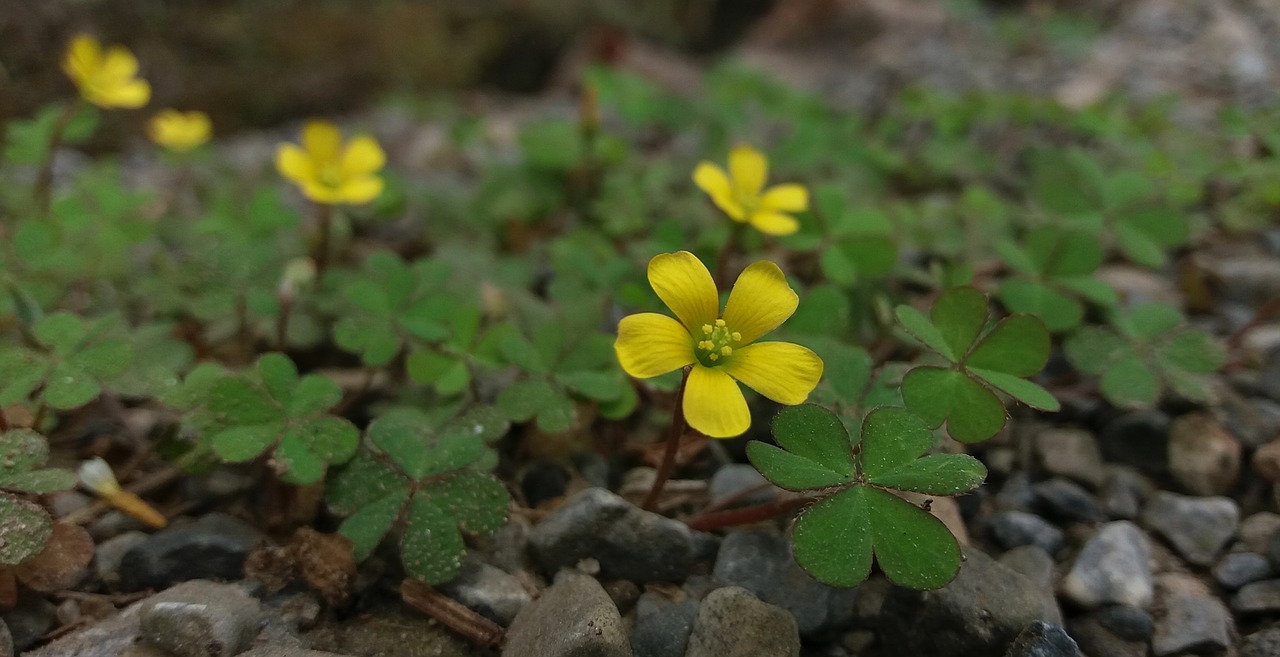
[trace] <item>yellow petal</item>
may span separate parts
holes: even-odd
[[[626,373],[635,378],[648,378],[670,372],[695,362],[691,336],[681,324],[670,317],[655,313],[640,313],[624,317],[619,324],[615,350],[620,363]]]
[[[318,203],[331,204],[345,203],[345,199],[341,196],[340,189],[322,184],[313,179],[305,179],[307,180],[297,181],[304,195],[309,199]]]
[[[341,135],[339,129],[333,124],[327,121],[319,120],[313,120],[304,125],[302,143],[307,153],[315,162],[338,162],[341,146]]]
[[[709,195],[715,205],[736,221],[743,221],[746,217],[745,209],[735,200],[733,189],[727,176],[721,168],[708,162],[702,162],[696,168],[693,174],[693,180],[697,186]]]
[[[733,149],[729,156],[729,169],[731,177],[739,198],[746,199],[753,199],[759,196],[767,177],[767,161],[763,154],[749,146],[743,145]]]
[[[795,233],[799,227],[799,222],[792,216],[778,212],[766,211],[761,211],[752,214],[749,219],[752,226],[763,233],[770,235],[783,236]]]
[[[385,163],[385,155],[375,139],[366,135],[353,137],[346,147],[342,155],[341,168],[344,177],[356,177],[373,173],[381,169]]]
[[[99,92],[97,96],[96,104],[109,107],[134,108],[145,106],[150,98],[150,86],[146,81],[134,79],[122,84],[114,84],[110,87]]]
[[[63,64],[64,71],[78,84],[86,80],[92,73],[100,68],[102,57],[101,46],[95,38],[86,34],[78,34],[70,43]]]
[[[278,172],[284,177],[296,183],[302,184],[314,177],[314,167],[308,155],[298,145],[288,143],[278,145],[275,162]]]
[[[692,335],[701,335],[701,326],[712,323],[718,317],[719,299],[715,284],[709,271],[697,257],[685,250],[674,253],[657,255],[650,262],[648,268],[648,279],[656,294],[676,315]]]
[[[814,352],[802,346],[784,342],[761,342],[736,349],[721,368],[725,372],[769,399],[784,404],[793,405],[803,403],[820,380],[823,370],[823,362]]]
[[[769,188],[765,191],[760,203],[760,209],[765,210],[788,212],[800,212],[808,209],[809,198],[808,191],[804,186],[797,184],[781,184]]]
[[[737,279],[729,296],[724,315],[724,319],[730,329],[741,334],[741,343],[745,345],[778,327],[793,314],[798,305],[798,296],[789,286],[784,275],[777,265],[768,261],[759,261],[747,267]]]
[[[119,46],[113,46],[107,50],[101,64],[100,74],[106,80],[116,82],[124,82],[134,77],[138,70],[138,62],[135,56],[126,48]]]
[[[683,401],[683,412],[689,426],[709,437],[716,438],[730,438],[743,434],[750,426],[751,417],[745,398],[738,385],[729,375],[717,369],[694,365],[686,384]]]
[[[341,202],[356,204],[366,203],[374,199],[382,193],[384,183],[381,177],[367,175],[344,180],[342,184],[338,189],[337,194]]]

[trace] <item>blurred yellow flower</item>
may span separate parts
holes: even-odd
[[[147,128],[148,135],[153,142],[174,151],[185,152],[201,145],[208,141],[211,135],[211,121],[205,113],[198,111],[183,112],[172,109],[167,109],[158,113],[150,119]]]
[[[63,69],[77,86],[83,98],[93,104],[103,108],[137,108],[146,105],[150,98],[150,87],[146,80],[137,79],[138,61],[130,51],[120,46],[113,46],[104,51],[100,43],[93,37],[86,34],[80,34],[73,38],[64,57]]]
[[[136,495],[121,488],[110,466],[103,459],[96,457],[82,463],[78,470],[78,476],[82,485],[101,497],[109,504],[137,518],[152,528],[164,528],[167,523],[166,517]]]
[[[301,147],[291,143],[280,144],[276,156],[276,166],[281,175],[298,185],[305,196],[314,201],[327,204],[348,203],[357,204],[371,201],[383,191],[384,182],[376,173],[385,165],[385,155],[375,139],[365,135],[356,136],[344,144],[341,133],[335,125],[327,121],[313,120],[304,126]]]
[[[710,162],[700,162],[693,174],[694,183],[710,196],[713,202],[734,221],[748,223],[762,232],[771,235],[787,235],[797,232],[799,223],[790,213],[806,211],[809,200],[807,188],[798,184],[781,184],[764,189],[768,171],[768,162],[764,155],[749,146],[743,145],[733,149],[729,156],[729,172]]]
[[[751,415],[737,380],[776,402],[791,405],[802,403],[815,388],[823,371],[823,362],[814,352],[800,345],[783,342],[754,342],[780,325],[794,313],[799,299],[776,264],[763,260],[746,267],[734,285],[722,316],[719,311],[719,297],[710,273],[695,255],[685,251],[655,256],[648,266],[648,279],[655,292],[680,321],[658,313],[639,313],[621,319],[615,349],[623,370],[635,378],[649,378],[692,365],[685,387],[682,410],[689,425],[709,437],[726,438],[740,435],[750,427]]]

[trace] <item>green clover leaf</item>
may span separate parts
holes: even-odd
[[[810,575],[831,585],[851,588],[867,578],[874,559],[893,583],[918,589],[939,588],[954,578],[961,564],[958,543],[939,519],[894,494],[903,491],[944,496],[958,495],[974,489],[984,481],[987,472],[979,461],[967,455],[942,454],[924,455],[932,444],[932,433],[922,420],[904,408],[884,407],[875,409],[862,421],[860,438],[855,445],[840,418],[820,406],[808,404],[785,409],[776,416],[772,427],[778,446],[752,440],[746,451],[751,462],[770,481],[783,488],[797,491],[818,490],[819,500],[796,518],[792,531],[795,559]]]
[[[0,518],[4,518],[4,522],[0,522],[0,566],[14,566],[29,560],[39,554],[44,548],[52,533],[53,525],[52,520],[46,511],[37,504],[20,498],[0,493]]]
[[[42,467],[48,459],[48,443],[42,435],[27,429],[14,429],[0,434],[0,489],[21,493],[44,494],[73,488],[77,481],[75,474],[67,470]]]
[[[392,252],[378,252],[367,257],[362,274],[347,281],[344,292],[350,308],[334,326],[334,339],[340,348],[360,355],[366,365],[381,366],[391,361],[409,340],[439,341],[448,336],[448,320],[452,302],[441,294],[441,288],[448,273],[446,263],[423,259],[408,265]]]
[[[338,531],[354,542],[356,559],[366,559],[396,524],[402,525],[399,553],[409,576],[434,585],[455,577],[462,565],[465,549],[461,530],[488,535],[505,523],[510,498],[501,482],[485,472],[492,465],[491,450],[486,444],[505,434],[509,424],[494,409],[476,406],[438,426],[429,415],[413,409],[394,409],[377,418],[366,431],[370,449],[363,450],[332,478],[326,495],[333,512],[347,516]]]
[[[1225,363],[1227,357],[1221,346],[1206,332],[1189,327],[1179,310],[1164,304],[1150,303],[1137,306],[1128,311],[1114,313],[1111,317],[1112,328],[1093,326],[1085,327],[1072,334],[1063,344],[1068,360],[1082,372],[1100,376],[1100,387],[1104,396],[1115,405],[1130,408],[1149,406],[1157,402],[1165,386],[1187,399],[1202,402],[1208,400],[1207,378]]]
[[[233,462],[248,461],[273,448],[273,464],[286,482],[308,484],[321,480],[328,464],[340,464],[351,458],[359,443],[359,432],[349,420],[328,415],[327,411],[341,402],[342,392],[335,383],[320,375],[300,376],[293,362],[284,354],[270,353],[258,360],[256,382],[244,376],[229,376],[212,383],[208,389],[207,408],[220,426],[209,439],[210,446],[221,459]]]
[[[1031,315],[1015,314],[1003,319],[984,332],[988,318],[987,298],[973,287],[957,287],[944,292],[935,303],[928,318],[913,308],[901,305],[896,312],[899,321],[910,334],[949,362],[948,367],[924,366],[913,368],[901,381],[904,404],[934,428],[946,423],[948,433],[956,440],[967,443],[983,441],[996,435],[1004,425],[1007,413],[997,391],[1040,410],[1056,411],[1060,406],[1049,392],[1025,379],[1040,370],[1049,359],[1050,335],[1039,319]]]
[[[1052,332],[1062,332],[1078,326],[1084,317],[1083,300],[1107,308],[1118,301],[1114,290],[1091,274],[1103,263],[1103,253],[1095,238],[1085,233],[1045,225],[1026,234],[1022,247],[1007,241],[997,243],[997,250],[1007,265],[1019,273],[1001,282],[999,296],[1004,305],[1014,312],[1034,314],[1042,319]]]
[[[133,356],[133,350],[128,343],[104,336],[110,318],[87,323],[72,313],[58,312],[43,316],[32,326],[32,333],[39,345],[38,349],[18,347],[0,352],[0,406],[24,401],[37,391],[42,400],[55,410],[69,410],[89,403],[101,393],[106,382],[128,370]]]

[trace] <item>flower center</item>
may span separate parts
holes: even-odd
[[[703,337],[697,344],[695,354],[700,362],[705,366],[710,367],[716,365],[719,361],[732,355],[733,351],[732,345],[741,342],[741,334],[730,329],[723,319],[717,319],[714,324],[706,324],[702,326]]]
[[[342,181],[341,165],[337,162],[329,162],[317,167],[317,177],[320,184],[326,187],[335,189],[341,187]]]

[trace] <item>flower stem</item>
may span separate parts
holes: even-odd
[[[728,279],[729,261],[733,255],[739,248],[745,224],[733,223],[731,232],[719,252],[713,277],[717,290],[721,290],[728,286]]]
[[[686,385],[691,370],[687,366],[683,371],[681,381],[677,389],[672,420],[668,434],[666,448],[652,487],[640,507],[646,511],[654,508],[665,484],[674,470],[675,458],[681,438],[687,429],[687,424],[683,410],[683,403]]]
[[[759,505],[738,509],[700,514],[689,519],[685,523],[691,530],[700,531],[711,531],[715,529],[754,523],[764,521],[805,506],[813,502],[810,498],[801,497],[779,500]]]
[[[318,235],[313,256],[316,266],[316,276],[321,277],[328,267],[332,227],[333,206],[326,203],[315,203],[316,215],[318,226]]]
[[[67,102],[53,124],[50,134],[44,159],[37,174],[33,194],[37,211],[40,217],[47,217],[49,213],[54,159],[56,152],[62,141],[66,129],[69,125],[80,107],[81,101],[79,97]]]
[[[500,626],[450,598],[446,597],[427,584],[411,579],[406,579],[401,582],[400,590],[402,601],[477,645],[496,650],[505,643],[505,631]]]

